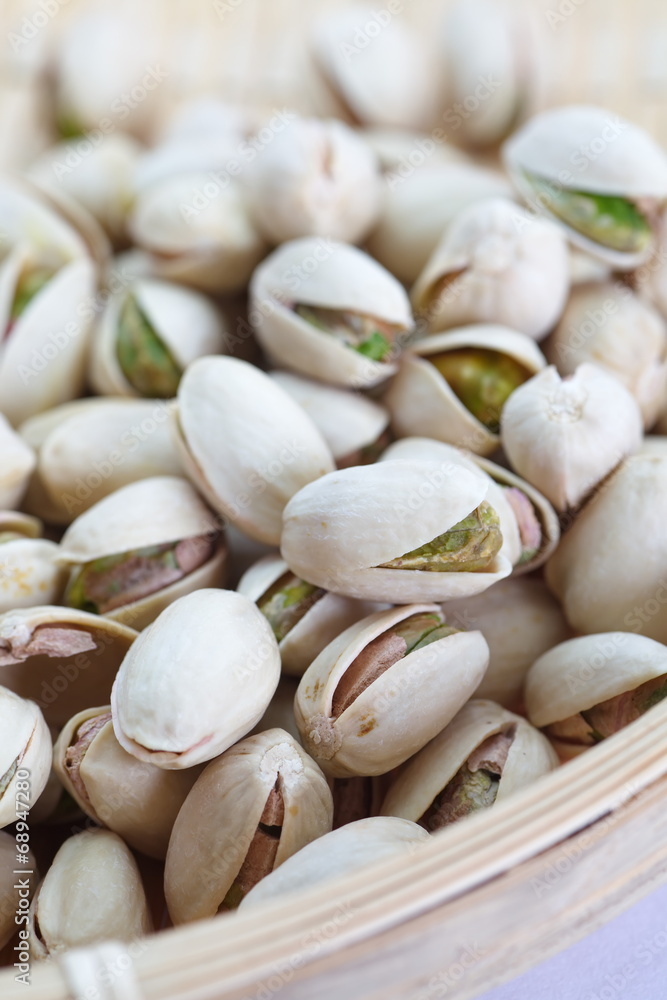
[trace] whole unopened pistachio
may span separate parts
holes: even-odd
[[[331,453],[319,431],[301,407],[261,370],[244,361],[226,358],[202,358],[190,365],[179,386],[175,434],[186,470],[193,481],[216,509],[253,538],[276,546],[280,540],[282,511],[288,501],[301,487],[335,468]]]
[[[429,834],[415,823],[393,817],[370,817],[350,823],[327,834],[303,848],[255,887],[241,903],[241,908],[246,909],[280,897],[285,896],[362,871],[375,863],[392,858],[407,858],[429,839]]]
[[[560,228],[547,220],[532,217],[520,207],[506,199],[496,198],[477,202],[462,210],[451,223],[426,265],[411,293],[414,308],[425,318],[431,333],[471,323],[497,323],[521,332],[537,340],[543,339],[558,320],[565,305],[570,284],[567,244]]]
[[[394,360],[411,335],[413,324],[409,301],[403,287],[371,257],[354,247],[328,240],[310,238],[291,241],[273,252],[257,269],[252,278],[250,319],[261,343],[275,364],[332,384],[360,388],[375,385],[395,372]]]
[[[28,900],[32,894],[36,880],[35,875],[23,878],[23,882],[28,884],[22,886],[23,894],[20,898],[16,887],[17,881],[16,868],[17,842],[14,836],[5,831],[0,831],[0,948],[4,948],[17,933],[18,929],[16,918],[19,905],[25,907],[26,903],[20,904],[20,899]],[[34,873],[36,872],[36,863],[32,852],[25,852],[26,859],[25,868]]]
[[[187,768],[217,756],[252,729],[267,708],[280,678],[280,653],[269,623],[251,600],[233,591],[202,589],[178,599],[164,610],[148,630],[142,633],[121,664],[113,686],[111,701],[115,734],[120,744],[138,759],[169,769]]]
[[[29,933],[30,948],[34,959],[43,960],[75,947],[81,947],[112,940],[130,942],[152,931],[147,901],[137,865],[129,849],[116,834],[106,830],[94,829],[79,833],[66,840],[59,850],[33,898],[30,912]]]
[[[507,142],[504,152],[506,166],[519,191],[534,209],[562,224],[574,243],[616,268],[628,270],[637,266],[651,254],[662,205],[667,197],[667,157],[661,147],[642,129],[599,107],[573,105],[549,110],[534,117]]]
[[[36,464],[36,457],[33,450],[13,429],[5,417],[0,412],[0,453],[3,457],[2,466],[0,473],[0,509],[11,510],[18,506],[23,497],[28,484],[29,478]]]
[[[499,516],[488,499],[491,481],[452,462],[388,461],[373,465],[348,468],[325,476],[301,490],[285,507],[281,554],[292,572],[309,583],[351,597],[396,603],[430,600],[443,601],[480,592],[511,572],[511,561],[502,553],[503,539]]]
[[[403,763],[438,733],[465,703],[480,682],[488,664],[489,650],[481,632],[465,632],[447,625],[438,606],[414,604],[377,613],[351,626],[324,649],[301,678],[295,701],[295,714],[304,747],[328,774],[334,777],[382,774]]]
[[[212,916],[219,912],[235,908],[257,883],[307,844],[331,830],[333,811],[331,791],[322,772],[294,739],[282,729],[273,729],[242,740],[208,765],[192,788],[176,820],[170,841],[165,870],[165,893],[171,919],[177,924]]]
[[[391,786],[382,805],[381,814],[412,820],[431,833],[490,807],[537,780],[558,766],[558,757],[547,739],[523,718],[508,711],[491,701],[471,699],[449,724],[403,768]]]
[[[0,828],[16,822],[18,814],[30,809],[38,799],[46,784],[50,773],[52,757],[52,745],[50,733],[39,707],[33,702],[20,697],[5,687],[0,687]]]
[[[11,512],[0,511],[0,613],[18,608],[60,601],[66,581],[66,573],[56,560],[60,549],[55,543],[39,537],[42,525],[36,519]]]

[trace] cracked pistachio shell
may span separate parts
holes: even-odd
[[[488,665],[489,649],[481,632],[456,632],[413,651],[394,662],[361,691],[341,713],[334,715],[334,696],[347,671],[359,655],[374,640],[413,615],[434,613],[444,625],[444,617],[436,606],[414,604],[376,613],[351,626],[324,649],[302,677],[295,700],[295,714],[303,745],[327,774],[333,777],[368,776],[383,774],[400,765],[432,739],[466,702],[480,682]]]
[[[539,197],[525,173],[536,175],[553,184],[558,191],[567,190],[606,197],[616,197],[640,203],[645,200],[663,201],[667,196],[667,157],[658,144],[642,129],[606,110],[594,106],[572,105],[549,110],[533,117],[505,143],[503,151],[506,168],[519,191],[533,208],[552,218],[557,218],[550,209],[548,197]],[[636,267],[651,253],[651,245],[636,253],[615,251],[588,237],[565,223],[560,222],[572,242],[614,268],[626,270]]]
[[[215,915],[239,876],[256,834],[268,799],[274,789],[279,793],[284,814],[280,822],[270,824],[281,828],[277,844],[255,843],[249,879],[250,883],[277,868],[296,852],[331,830],[333,817],[333,800],[327,781],[318,766],[289,734],[281,729],[272,729],[242,740],[208,765],[195,783],[176,820],[170,841],[165,870],[165,894],[171,918],[176,925]]]
[[[547,356],[563,376],[573,374],[580,363],[589,362],[596,364],[618,378],[635,398],[641,410],[645,428],[651,428],[655,424],[667,394],[667,325],[657,310],[630,290],[613,281],[602,282],[596,281],[575,286],[560,322],[547,344]]]
[[[361,389],[375,385],[396,371],[394,362],[373,360],[308,322],[293,310],[294,303],[322,308],[347,311],[376,318],[397,328],[407,340],[414,326],[407,294],[397,280],[371,257],[355,247],[327,239],[306,238],[292,241],[278,248],[256,269],[251,282],[251,320],[260,342],[275,364],[328,383]]]
[[[0,828],[16,822],[17,813],[29,808],[36,803],[45,787],[50,773],[52,758],[52,744],[50,732],[39,707],[33,702],[25,699],[4,687],[0,687]],[[21,778],[25,779],[25,774],[19,775],[20,770],[29,770],[28,787],[21,783]]]
[[[667,643],[667,616],[664,611],[667,598],[667,539],[664,528],[664,498],[667,493],[667,451],[660,449],[627,458],[578,515],[546,566],[546,581],[562,605],[567,619],[576,631],[584,633],[604,632],[621,627]]]
[[[174,430],[186,471],[212,506],[252,538],[275,546],[280,540],[283,510],[288,500],[306,484],[332,470],[334,465],[330,450],[315,425],[296,402],[262,371],[245,361],[226,358],[201,358],[189,367],[179,386],[177,417]]]
[[[451,351],[470,350],[494,351],[524,367],[526,380],[546,367],[546,360],[532,338],[502,326],[479,324],[432,335],[414,344],[402,355],[397,376],[393,379],[384,399],[391,415],[392,426],[399,437],[420,436],[433,438],[484,455],[492,453],[500,445],[500,437],[481,422],[459,398],[446,379],[429,359]]]
[[[170,430],[170,412],[174,404],[163,400],[136,400],[117,398],[91,398],[68,403],[33,418],[21,426],[21,436],[37,453],[37,468],[30,483],[24,503],[25,509],[51,523],[67,525],[100,500],[124,486],[151,476],[181,475],[183,471]]]
[[[562,379],[554,366],[549,366],[512,393],[503,409],[501,417],[501,435],[503,447],[514,469],[542,492],[559,512],[574,508],[627,456],[640,447],[643,431],[642,417],[636,401],[618,379],[595,365],[582,363],[573,375]]]
[[[58,562],[59,546],[53,542],[41,538],[27,537],[21,532],[21,537],[8,540],[0,543],[0,613],[46,603],[54,604],[60,600],[66,583],[67,573]],[[0,532],[16,530],[3,523],[5,519],[0,513]]]
[[[390,787],[380,810],[380,815],[401,817],[417,823],[475,750],[490,737],[514,729],[514,737],[499,780],[495,802],[499,803],[558,767],[558,757],[547,738],[537,729],[520,716],[516,715],[491,701],[474,699],[468,702],[448,725],[407,763]]]
[[[168,352],[175,366],[183,372],[191,362],[200,356],[223,353],[225,346],[225,329],[221,315],[212,303],[202,294],[169,282],[149,279],[139,279],[125,292],[112,298],[105,309],[91,346],[90,377],[92,388],[101,395],[122,396],[144,396],[127,378],[121,366],[118,355],[118,340],[122,311],[128,299],[132,299],[162,346]]]
[[[308,845],[259,883],[241,903],[241,909],[248,909],[266,902],[302,891],[324,882],[340,879],[355,872],[363,871],[375,863],[402,856],[406,858],[414,854],[418,848],[429,840],[429,834],[415,823],[393,817],[370,817],[347,824],[329,833]]]
[[[302,489],[285,508],[281,555],[295,575],[327,590],[357,598],[395,603],[422,601],[444,601],[481,592],[511,572],[511,561],[499,552],[484,571],[435,572],[381,567],[386,563],[431,542],[467,517],[486,499],[492,485],[481,476],[453,463],[388,461],[369,466],[355,467],[335,472]]]
[[[323,236],[352,243],[360,242],[372,228],[379,214],[382,190],[377,160],[363,139],[344,123],[334,120],[296,118],[281,132],[276,133],[271,142],[252,163],[245,178],[253,218],[258,228],[270,243],[277,244],[300,237]]]
[[[501,173],[469,163],[429,161],[417,170],[405,171],[404,164],[410,165],[409,155],[421,150],[419,140],[412,134],[403,155],[390,165],[385,180],[385,193],[381,217],[366,244],[369,253],[401,281],[411,285],[417,280],[450,224],[463,209],[479,201],[491,198],[511,197],[511,185]]]
[[[151,932],[152,926],[144,889],[136,862],[127,846],[115,833],[100,828],[77,833],[63,843],[36,892],[30,909],[29,942],[34,959],[43,960],[72,948],[88,946],[110,940],[131,942]]]
[[[227,590],[202,589],[178,599],[161,613],[149,629],[143,632],[120,666],[112,691],[111,701],[115,734],[120,744],[140,760],[170,769],[183,769],[214,758],[250,731],[265,711],[275,691],[280,675],[280,655],[271,627],[256,605],[243,595]]]
[[[373,602],[356,600],[332,593],[324,593],[278,643],[283,673],[300,677],[325,646],[349,626],[378,609],[378,605]],[[257,603],[262,597],[290,569],[278,554],[267,556],[256,563],[244,574],[238,585],[237,590]]]
[[[275,371],[270,373],[271,378],[301,406],[316,425],[329,447],[336,462],[341,463],[353,456],[363,449],[375,444],[388,428],[390,415],[383,406],[361,394],[331,386],[284,371]],[[350,464],[361,464],[355,461]]]
[[[3,458],[0,474],[0,509],[6,509],[11,510],[19,505],[25,493],[31,474],[36,466],[36,457],[33,450],[13,429],[5,417],[0,412],[0,452]]]
[[[4,948],[16,934],[18,929],[15,919],[19,899],[16,887],[18,876],[14,873],[17,867],[16,858],[17,853],[15,836],[5,831],[0,831],[0,948]],[[35,859],[31,852],[26,853],[27,861],[26,868],[36,872],[37,868]],[[31,894],[35,885],[34,876],[29,879],[28,888]]]
[[[144,479],[126,486],[100,501],[73,521],[61,539],[59,560],[68,568],[75,569],[93,561],[115,555],[219,532],[221,527],[214,514],[201,499],[189,482],[181,478],[164,476]],[[148,626],[173,601],[197,589],[224,585],[227,553],[223,539],[219,539],[212,557],[178,580],[148,595],[104,613],[104,617],[127,624],[139,631]]]
[[[54,746],[54,768],[63,786],[85,814],[95,822],[119,835],[128,846],[154,858],[165,859],[172,828],[179,811],[200,772],[198,768],[171,772],[139,760],[121,748],[114,734],[110,706],[88,709],[75,715],[62,730]],[[92,738],[81,737],[78,730],[88,723],[92,728]]]
[[[493,198],[474,203],[461,211],[451,223],[412,289],[411,296],[415,310],[425,315],[431,333],[472,323],[497,323],[523,333],[537,340],[543,339],[557,322],[566,303],[570,281],[567,243],[561,229],[548,220],[535,218],[508,199]]]
[[[138,634],[135,630],[110,619],[64,607],[44,606],[17,610],[0,615],[0,683],[23,697],[33,699],[41,709],[49,725],[62,727],[74,714],[92,705],[108,702],[114,677],[125,654]]]

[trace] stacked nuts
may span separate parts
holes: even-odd
[[[432,50],[396,21],[353,61],[339,56],[359,26],[360,8],[319,23],[312,45],[321,87],[352,122],[230,106],[214,96],[171,105],[162,91],[85,162],[79,181],[56,168],[105,106],[106,87],[80,88],[75,68],[100,25],[90,12],[61,41],[52,71],[61,141],[31,152],[25,178],[0,180],[0,815],[0,947],[14,940],[16,842],[33,873],[27,935],[35,959],[109,939],[129,941],[167,925],[232,914],[415,849],[480,812],[488,824],[507,799],[636,721],[667,697],[667,438],[667,273],[663,254],[667,156],[647,133],[597,107],[571,105],[535,115],[528,100],[540,90],[533,21],[506,3],[458,0]],[[503,88],[464,119],[455,149],[436,136],[429,66],[441,67],[443,106],[464,100],[484,70],[502,76]],[[428,162],[403,170],[411,151],[432,148]],[[475,18],[487,23],[496,48],[479,39]],[[578,167],[581,148],[597,152]]]

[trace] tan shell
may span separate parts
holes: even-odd
[[[12,428],[6,418],[0,412],[0,454],[2,454],[2,467],[0,473],[0,508],[11,509],[19,505],[24,495],[31,474],[36,464],[36,457],[33,451]]]
[[[281,555],[293,572],[306,581],[347,596],[394,603],[447,600],[479,593],[511,572],[511,562],[500,552],[484,572],[435,572],[378,568],[387,562],[435,539],[473,511],[486,498],[491,485],[481,476],[453,463],[387,461],[364,467],[354,467],[331,474],[301,490],[285,508]]]
[[[120,744],[140,760],[170,769],[186,768],[214,758],[247,733],[260,719],[275,692],[280,674],[280,655],[270,625],[251,600],[232,591],[203,589],[180,598],[163,611],[123,660],[114,684],[111,699],[115,734]]]
[[[42,710],[48,723],[61,728],[73,714],[93,705],[108,702],[112,683],[122,659],[137,635],[133,629],[109,619],[68,608],[45,606],[11,611],[0,616],[0,683],[24,697],[33,699]]]
[[[117,833],[129,847],[159,859],[165,858],[172,828],[179,811],[199,773],[198,767],[183,771],[168,771],[138,760],[123,749],[115,738],[111,718],[98,731],[88,746],[78,771],[86,792],[86,797],[71,779],[65,756],[81,725],[87,721],[110,712],[110,706],[88,709],[75,715],[62,730],[54,747],[54,767],[64,787],[87,816],[96,823]]]
[[[625,457],[638,449],[642,439],[643,424],[638,405],[627,389],[613,376],[594,364],[582,363],[576,370],[574,375],[562,380],[552,365],[514,391],[505,404],[501,416],[501,436],[504,449],[514,469],[543,493],[560,512],[577,506]]]
[[[331,715],[334,693],[346,670],[368,644],[393,626],[416,614],[440,611],[436,606],[415,604],[377,613],[351,626],[324,649],[302,677],[295,700],[295,715],[304,746],[328,775],[336,777],[383,774],[403,763],[438,733],[466,702],[480,682],[488,665],[489,651],[481,632],[458,632],[436,641],[403,657],[368,685],[336,719]]]
[[[272,729],[241,741],[208,765],[193,787],[174,825],[165,867],[165,893],[171,919],[178,924],[215,915],[239,872],[258,827],[269,794],[277,785],[284,801],[284,818],[274,865],[275,869],[307,844],[330,831],[333,817],[333,801],[326,779],[318,767],[289,734],[281,729]]]
[[[0,831],[0,948],[4,948],[16,934],[18,929],[15,919],[17,912],[25,912],[26,901],[30,899],[37,881],[36,874],[25,876],[22,881],[30,883],[17,889],[17,878],[22,877],[14,874],[17,867],[16,856],[16,837],[5,831]],[[35,873],[37,872],[36,862],[32,852],[27,852],[25,868]]]
[[[546,359],[530,337],[502,326],[479,324],[430,336],[416,343],[402,356],[398,373],[384,398],[391,415],[393,428],[400,437],[413,436],[430,437],[483,455],[490,454],[498,448],[501,438],[483,425],[458,398],[446,380],[428,359],[432,355],[438,355],[448,351],[471,347],[497,351],[518,361],[533,375],[546,367]]]
[[[417,132],[413,129],[386,126],[369,126],[358,129],[358,133],[371,148],[379,162],[382,172],[392,172],[407,162],[411,175],[415,168],[426,169],[427,165],[422,158],[426,151],[438,161],[438,166],[445,164],[463,164],[472,165],[472,161],[465,152],[442,140],[434,139],[426,132]],[[414,163],[409,159],[416,149],[420,150],[421,156],[417,156]]]
[[[17,814],[29,809],[37,801],[47,782],[51,768],[52,754],[51,736],[41,711],[35,703],[24,699],[5,687],[0,687],[0,799],[0,828],[16,822]],[[15,764],[16,769],[5,785],[3,778],[11,771]]]
[[[468,702],[448,725],[403,768],[386,795],[380,811],[381,815],[391,815],[418,822],[477,747],[489,737],[515,726],[515,736],[499,781],[496,799],[498,803],[547,774],[558,766],[558,758],[547,738],[525,720],[491,701],[474,699]]]
[[[451,223],[414,286],[411,296],[415,309],[424,315],[430,331],[434,332],[471,323],[497,323],[521,332],[537,340],[543,339],[558,320],[566,303],[570,280],[567,244],[562,231],[551,221],[535,218],[507,199],[495,198],[477,202],[462,210]],[[434,298],[433,287],[443,278],[449,279],[445,288]]]
[[[279,543],[284,505],[300,488],[333,469],[334,465],[330,451],[315,425],[295,402],[263,372],[249,363],[233,358],[201,358],[189,367],[179,386],[177,419],[174,426],[183,461],[190,477],[215,508],[253,538],[274,545]]]
[[[67,579],[67,572],[58,564],[59,546],[53,542],[39,538],[23,537],[0,544],[0,613],[47,603],[54,604],[60,601]]]
[[[136,861],[120,837],[108,830],[92,829],[73,835],[61,846],[34,897],[30,910],[29,937],[30,950],[34,958],[43,960],[75,947],[82,947],[110,940],[130,942],[150,932],[152,928],[147,901]]]
[[[649,681],[667,674],[667,647],[645,636],[619,631],[578,637],[561,643],[537,659],[528,673],[525,690],[526,706],[529,718],[534,725],[542,727],[567,719],[602,702],[634,689]]]
[[[285,244],[272,253],[255,271],[250,286],[250,320],[262,345],[276,366],[284,366],[302,374],[341,386],[363,388],[373,386],[395,372],[395,364],[373,361],[329,335],[318,330],[294,312],[290,303],[302,303],[327,308],[348,310],[375,317],[400,327],[408,335],[414,326],[409,301],[403,287],[371,257],[354,247],[327,239],[304,238]]]

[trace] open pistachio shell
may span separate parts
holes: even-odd
[[[380,775],[403,763],[432,739],[466,702],[483,677],[490,656],[482,633],[457,631],[444,627],[444,617],[436,606],[415,604],[377,613],[351,626],[324,649],[301,679],[295,701],[296,719],[304,746],[329,776]]]
[[[375,385],[395,372],[394,358],[411,334],[413,322],[407,295],[397,280],[369,256],[356,248],[327,239],[310,238],[291,241],[274,251],[257,269],[252,277],[250,318],[259,340],[275,364],[332,384],[360,388]],[[322,311],[347,318],[352,331],[354,317],[363,319],[370,330],[374,322],[383,333],[374,332],[382,340],[383,352],[375,352],[373,334],[355,347],[334,335],[333,319],[328,326],[319,320]],[[295,310],[297,306],[313,314],[311,322]],[[375,353],[389,360],[375,360]]]
[[[42,713],[36,704],[21,697],[5,687],[0,687],[0,827],[15,823],[18,814],[30,809],[36,802],[46,785],[51,768],[52,754],[51,736]]]
[[[15,874],[17,866],[16,857],[17,852],[15,836],[5,831],[0,831],[0,948],[4,948],[17,933],[18,929],[16,919],[17,910],[21,899],[29,899],[36,885],[37,879],[35,874],[23,878],[23,882],[29,883],[20,887],[21,891],[20,897],[16,887],[19,876]],[[27,852],[25,868],[36,874],[37,868],[35,859],[31,852]]]
[[[58,562],[59,546],[48,540],[26,536],[20,532],[15,533],[2,524],[3,519],[0,514],[0,613],[46,603],[54,604],[60,601],[66,582],[67,573]],[[8,536],[3,537],[4,532],[8,532]]]
[[[36,464],[36,457],[31,447],[23,441],[19,435],[14,431],[5,417],[0,412],[0,452],[3,456],[2,467],[0,471],[0,509],[11,509],[18,506],[24,495],[31,474]]]
[[[170,842],[165,871],[165,893],[171,919],[177,924],[212,916],[221,911],[235,908],[255,884],[307,844],[330,831],[333,817],[333,801],[326,779],[318,767],[289,734],[282,729],[272,729],[243,740],[208,765],[196,782],[176,820]]]
[[[281,554],[293,573],[310,583],[347,596],[396,603],[431,600],[442,601],[478,593],[511,573],[511,561],[499,551],[503,543],[497,516],[488,503],[476,528],[462,524],[486,502],[491,485],[487,479],[453,463],[387,461],[371,466],[353,467],[326,476],[301,490],[285,507]],[[484,550],[484,567],[468,568],[467,554],[472,543],[490,540],[493,534],[495,552]],[[453,555],[444,565],[437,553],[444,545]],[[488,534],[483,523],[485,513],[497,521]]]

